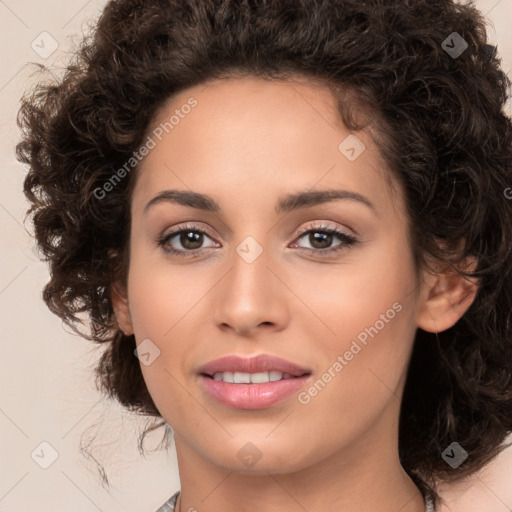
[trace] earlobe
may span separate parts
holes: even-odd
[[[126,287],[120,283],[116,282],[110,286],[110,295],[116,319],[119,327],[126,336],[134,334],[127,295]]]
[[[453,268],[449,267],[437,274],[428,276],[424,283],[426,287],[423,292],[423,297],[419,309],[417,324],[421,329],[432,333],[445,331],[457,323],[474,301],[478,290],[478,280],[459,275]],[[465,271],[475,271],[477,262],[475,258],[470,258],[463,267]]]

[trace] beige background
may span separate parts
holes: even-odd
[[[99,353],[90,343],[64,330],[59,319],[48,311],[39,294],[49,277],[45,265],[38,261],[33,251],[34,244],[23,227],[23,218],[27,205],[22,192],[24,169],[15,159],[13,150],[18,136],[15,120],[19,99],[24,89],[37,78],[28,62],[39,62],[61,67],[69,55],[67,51],[87,28],[85,20],[97,17],[105,2],[101,0],[17,0],[0,0],[0,37],[2,61],[0,72],[0,153],[2,157],[0,184],[0,314],[3,332],[0,382],[0,512],[52,511],[103,512],[152,512],[180,486],[174,449],[152,453],[145,459],[141,458],[136,447],[137,434],[143,424],[100,396],[94,388],[92,369]],[[452,512],[509,512],[512,508],[512,450],[508,449],[490,466],[467,482],[448,489]],[[491,42],[498,43],[505,70],[512,76],[512,0],[481,0],[476,3],[488,18]],[[99,485],[94,464],[85,460],[79,450],[80,435],[85,431],[97,437],[94,454],[104,465],[112,486],[111,495]],[[51,38],[42,32],[49,33],[59,46],[47,60],[36,53],[31,45],[34,39],[42,51],[51,48]],[[52,449],[59,453],[54,463],[44,470],[39,464],[51,462]],[[154,447],[159,438],[153,437]]]

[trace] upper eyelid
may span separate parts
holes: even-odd
[[[354,233],[354,230],[348,227],[344,228],[338,226],[332,221],[321,220],[317,221],[311,221],[304,227],[295,232],[294,236],[299,236],[312,229],[335,229],[344,232],[347,230]],[[164,232],[163,237],[173,234],[174,235],[180,232],[188,230],[191,231],[199,231],[203,232],[212,238],[216,238],[212,235],[211,236],[209,229],[201,226],[200,223],[196,224],[191,222],[171,228],[168,232]],[[345,233],[348,235],[351,233]],[[332,224],[328,223],[332,222]]]
[[[355,238],[355,235],[348,232],[350,230],[353,234],[353,230],[349,228],[343,228],[337,225],[333,224],[328,224],[327,221],[317,221],[318,223],[307,224],[304,228],[300,229],[295,235],[295,237],[300,236],[310,231],[316,230],[321,231],[327,229],[331,229],[340,232],[349,236]]]
[[[175,236],[180,233],[184,231],[197,231],[201,232],[213,239],[216,238],[210,234],[209,230],[199,225],[195,225],[190,223],[186,223],[186,224],[182,226],[180,225],[169,230],[170,231],[162,233],[162,238],[171,236]]]

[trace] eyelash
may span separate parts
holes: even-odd
[[[338,236],[344,242],[333,248],[322,249],[298,248],[315,255],[329,256],[342,250],[349,248],[357,243],[357,239],[341,230],[324,225],[318,226],[309,226],[299,233],[296,238],[299,239],[309,233],[318,233],[316,232],[331,234]],[[179,229],[159,237],[156,241],[156,246],[162,248],[165,253],[185,257],[193,257],[206,248],[191,250],[178,250],[171,247],[166,247],[167,241],[184,232],[193,232],[202,234],[211,238],[206,231],[196,225],[188,224]]]

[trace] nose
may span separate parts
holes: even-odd
[[[289,314],[288,301],[292,294],[285,285],[286,279],[264,249],[261,254],[252,262],[235,252],[232,261],[232,266],[215,289],[215,293],[212,298],[214,306],[214,320],[217,326],[224,331],[232,331],[240,336],[255,337],[262,329],[279,331],[285,328],[289,320]]]

